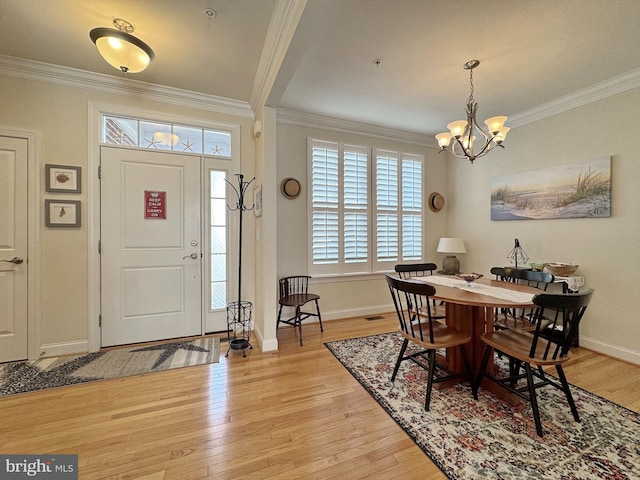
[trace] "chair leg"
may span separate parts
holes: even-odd
[[[281,320],[281,315],[283,307],[284,306],[280,305],[278,314],[276,326],[276,330],[278,330],[279,324]]]
[[[486,366],[492,352],[492,347],[487,346],[483,355],[481,363],[478,372],[477,377],[475,382],[472,382],[472,393],[475,400],[479,400],[477,394],[480,384],[485,373]]]
[[[408,339],[405,338],[402,345],[393,373],[391,378],[391,382],[394,382],[401,363],[408,344]]]
[[[464,366],[465,370],[465,371],[473,390],[473,374],[469,360],[467,352],[464,346],[462,344],[458,347],[460,348]]]
[[[530,399],[531,404],[535,423],[538,436],[543,437],[542,427],[541,422],[540,415],[535,389],[534,381],[531,369],[531,365],[528,363],[524,363],[526,373]]]
[[[320,311],[318,300],[316,299],[315,301],[317,313],[318,318],[321,332],[323,332],[323,328]]]
[[[509,375],[511,378],[510,385],[515,388],[517,381],[517,377],[519,373],[522,362],[511,357],[509,359]]]
[[[432,390],[434,373],[435,373],[436,355],[436,350],[431,348],[428,352],[429,365],[427,385],[425,403],[425,410],[429,411],[430,402]]]
[[[569,404],[574,418],[576,422],[580,422],[580,418],[573,398],[565,375],[562,366],[558,364],[556,368],[557,373],[563,387],[563,390],[566,396],[567,400]]]
[[[300,346],[303,346],[302,333],[302,324],[300,306],[296,306],[296,315],[295,326],[296,324],[298,328],[299,338],[299,342]]]

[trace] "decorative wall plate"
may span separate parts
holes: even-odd
[[[301,191],[301,186],[300,182],[296,179],[292,177],[288,177],[283,179],[280,186],[280,189],[283,196],[288,199],[294,199],[298,197]]]
[[[431,211],[435,212],[439,212],[443,207],[445,203],[445,199],[439,192],[434,192],[429,195],[428,201],[428,205]]]

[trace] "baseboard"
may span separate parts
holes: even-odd
[[[87,339],[82,341],[47,344],[41,345],[39,349],[39,358],[61,356],[65,355],[82,354],[89,352],[89,345]]]
[[[327,320],[327,321],[358,317],[365,317],[385,313],[394,312],[395,308],[392,303],[387,305],[377,305],[364,308],[360,307],[352,309],[345,309],[326,312],[321,309],[322,319],[323,321]]]
[[[588,338],[581,335],[580,338],[580,346],[593,351],[607,355],[614,358],[638,365],[640,365],[640,352],[627,349]]]
[[[265,339],[261,331],[255,328],[253,330],[254,335],[256,338],[260,347],[261,352],[265,353],[278,350],[278,342],[277,338]]]
[[[260,343],[261,347],[261,351],[264,353],[270,352],[279,350],[278,349],[278,342],[277,338],[273,338],[273,339],[264,340],[264,338]]]

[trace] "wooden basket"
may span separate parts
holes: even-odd
[[[564,277],[572,275],[578,268],[578,265],[562,263],[546,263],[545,266],[547,270],[555,276],[559,276]]]

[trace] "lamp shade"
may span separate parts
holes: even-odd
[[[111,28],[95,28],[90,31],[90,38],[95,43],[98,50],[101,55],[109,64],[125,73],[137,73],[144,70],[155,56],[153,50],[145,43],[134,36],[124,31]]]
[[[443,132],[445,133],[440,133],[434,136],[437,140],[440,147],[443,148],[447,147],[451,141],[452,137],[451,133]]]
[[[465,245],[463,240],[458,238],[440,238],[437,248],[437,253],[466,253]]]
[[[468,124],[467,120],[459,120],[449,123],[447,126],[451,133],[452,137],[458,138],[463,135],[465,131]]]

